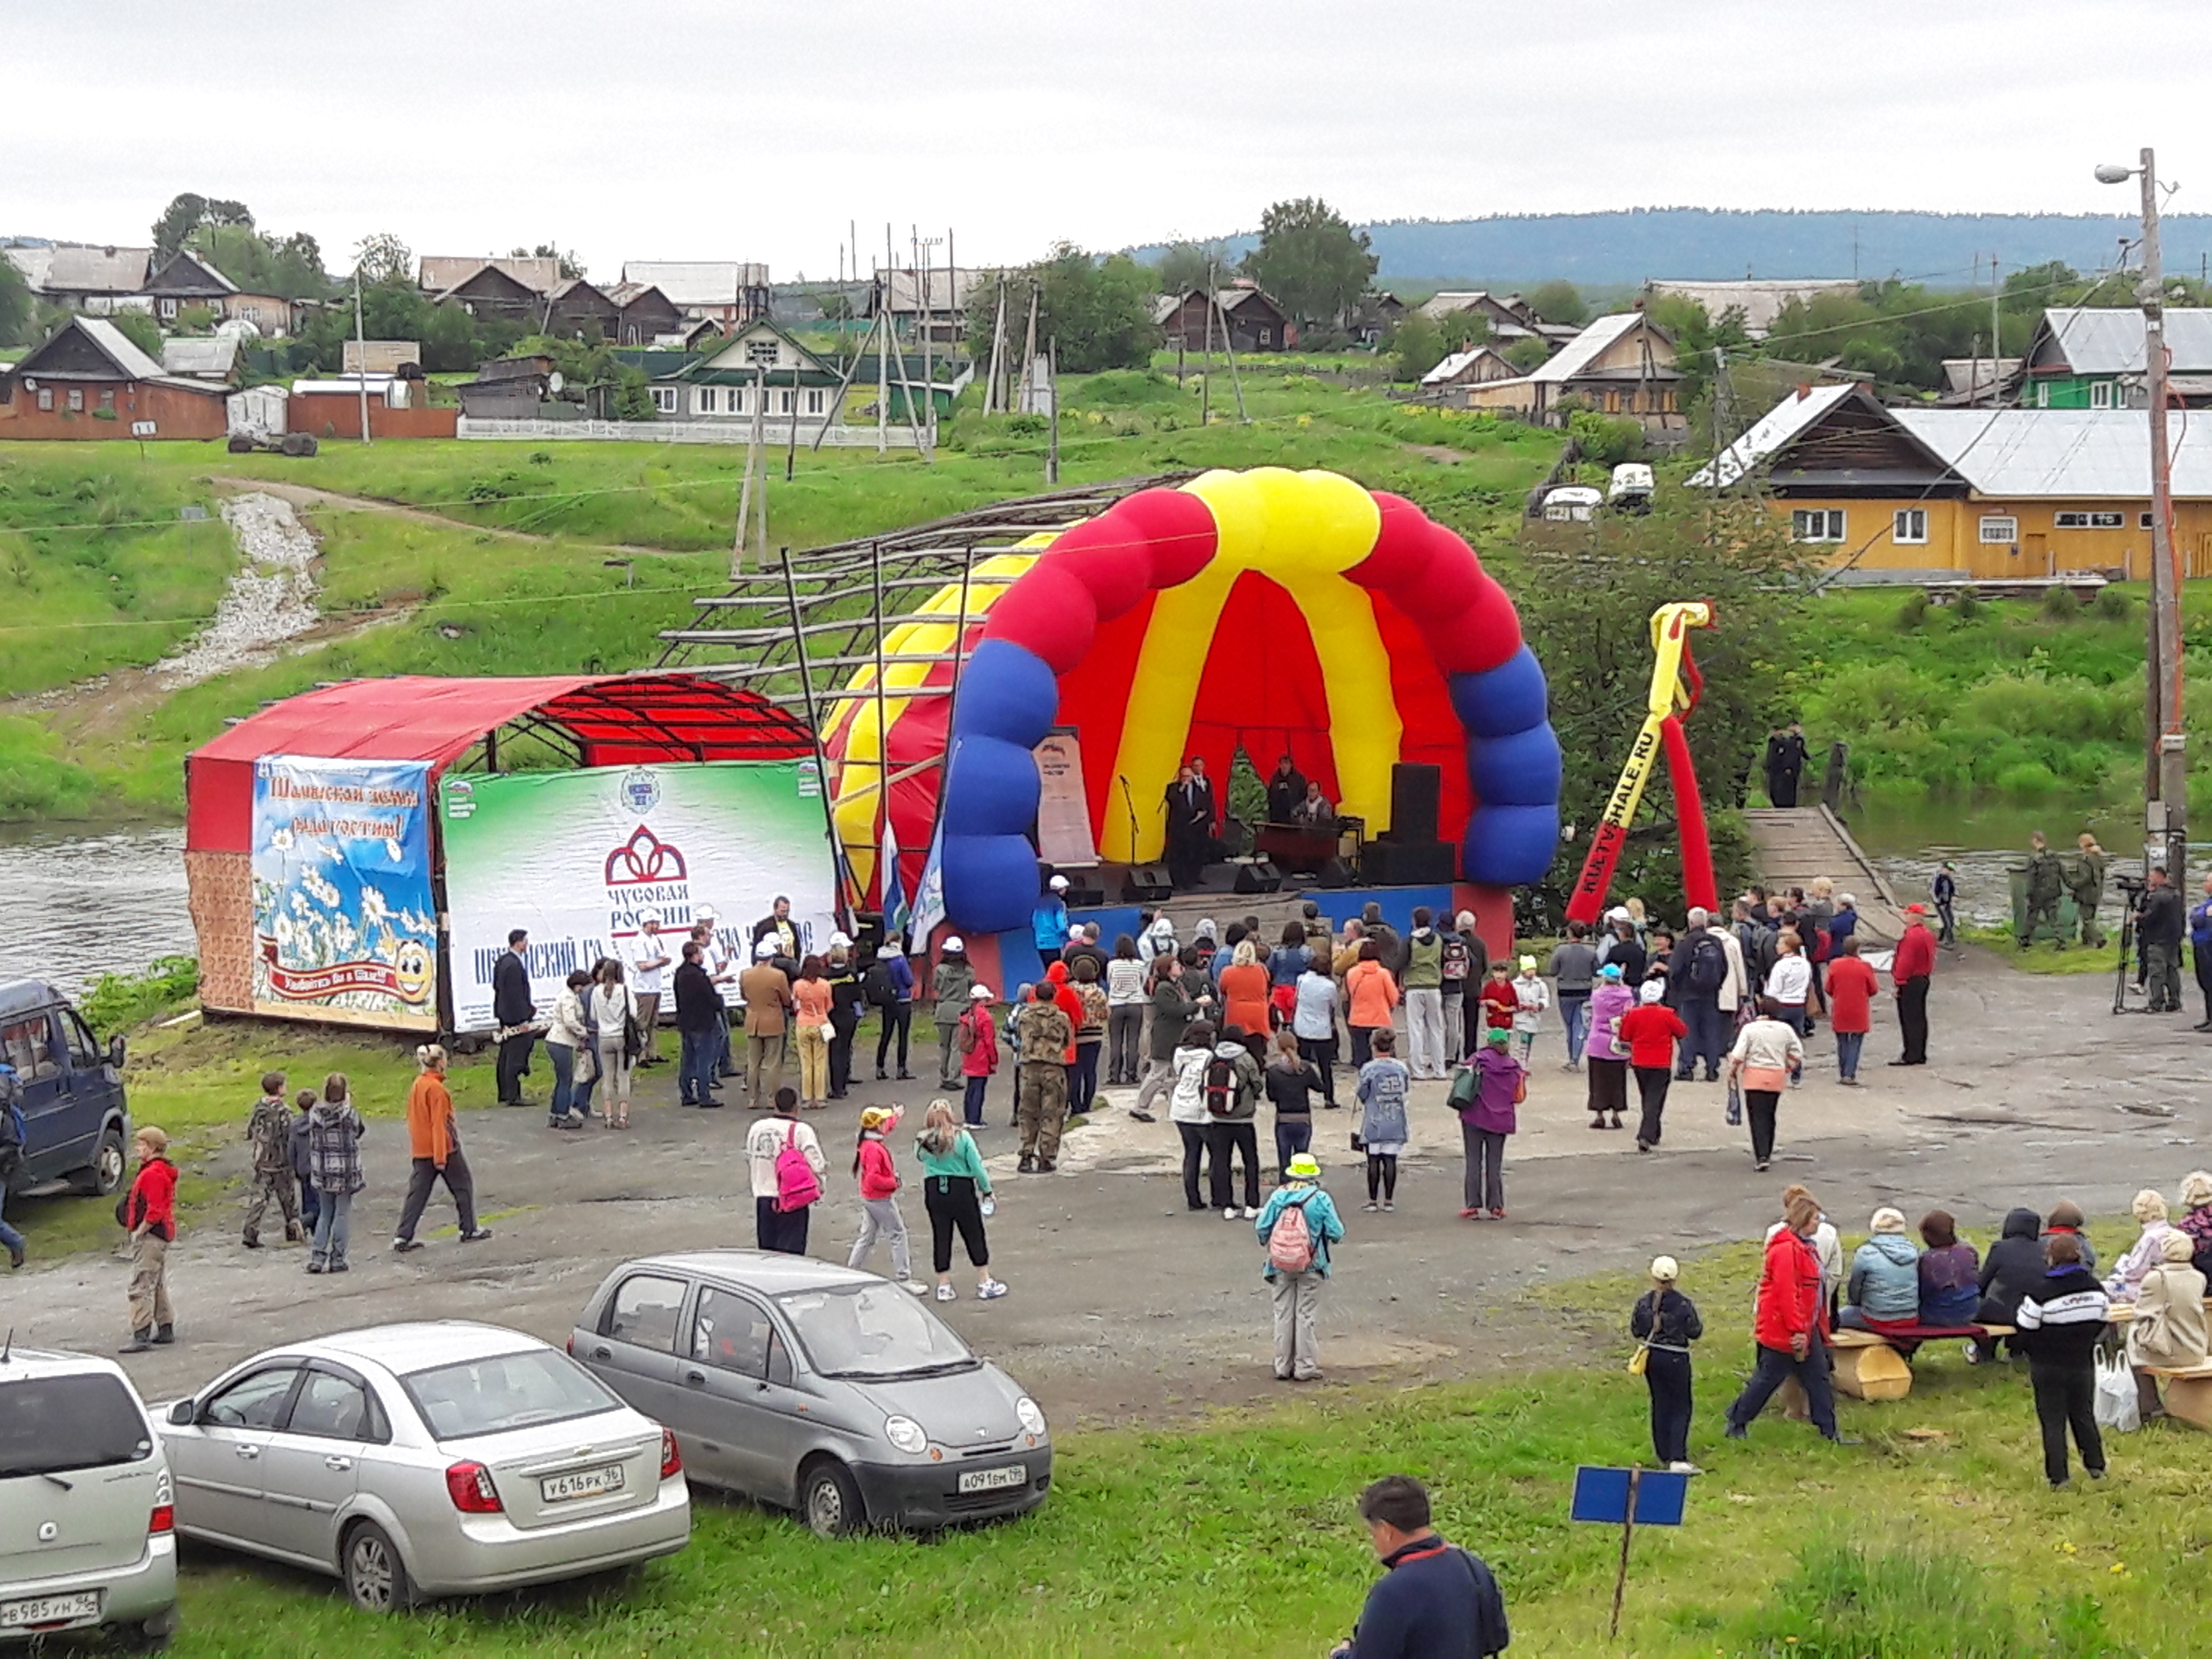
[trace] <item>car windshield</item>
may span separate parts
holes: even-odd
[[[401,1380],[416,1409],[435,1437],[442,1441],[500,1433],[613,1410],[621,1403],[590,1375],[562,1354],[549,1350],[528,1350],[426,1369],[404,1375]]]
[[[153,1453],[153,1441],[144,1418],[127,1388],[118,1378],[98,1372],[0,1382],[0,1480],[121,1464],[144,1460]]]
[[[926,1310],[898,1286],[885,1282],[830,1287],[786,1293],[777,1302],[793,1324],[811,1368],[833,1378],[884,1378],[945,1373],[974,1368],[979,1364],[951,1329]]]

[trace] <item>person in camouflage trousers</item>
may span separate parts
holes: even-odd
[[[247,1249],[260,1248],[260,1227],[272,1200],[277,1206],[283,1221],[286,1243],[300,1243],[303,1236],[298,1221],[296,1189],[291,1155],[292,1110],[285,1097],[285,1074],[270,1071],[261,1079],[262,1097],[254,1106],[247,1125],[247,1137],[253,1161],[252,1185],[244,1223],[243,1242]]]
[[[1048,1173],[1054,1170],[1067,1109],[1067,1084],[1075,1034],[1072,1021],[1055,1002],[1058,987],[1045,979],[1034,986],[1032,1003],[1021,1012],[1016,1100],[1016,1121],[1020,1140],[1019,1173]]]
[[[2106,854],[2092,833],[2084,833],[2078,837],[2078,854],[2071,869],[2069,887],[2075,904],[2080,925],[2080,939],[2082,945],[2095,949],[2106,944],[2106,937],[2096,918],[2106,876]]]
[[[2024,951],[2033,943],[2039,927],[2047,924],[2057,935],[2058,904],[2065,886],[2063,869],[2058,859],[2050,852],[2045,837],[2039,830],[2031,836],[2031,852],[2026,868],[2024,919],[2017,944]],[[2064,949],[2066,941],[2061,936],[2056,941],[2058,949]]]

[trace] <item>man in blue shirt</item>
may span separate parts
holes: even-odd
[[[1058,960],[1068,940],[1069,917],[1065,896],[1071,885],[1066,876],[1056,874],[1050,878],[1046,893],[1040,896],[1032,915],[1033,940],[1044,966]]]
[[[1387,1574],[1371,1587],[1353,1636],[1333,1651],[1332,1659],[1487,1659],[1504,1651],[1510,1640],[1502,1595],[1488,1567],[1476,1557],[1443,1540],[1432,1529],[1429,1497],[1422,1484],[1410,1476],[1392,1474],[1368,1486],[1359,1497],[1359,1512]]]

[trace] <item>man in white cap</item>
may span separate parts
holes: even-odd
[[[631,971],[629,982],[643,1038],[643,1049],[637,1064],[642,1067],[665,1063],[658,1050],[659,1012],[663,995],[664,975],[672,962],[666,943],[659,937],[660,919],[658,911],[649,908],[640,910],[636,917],[637,932],[630,944]]]
[[[1068,938],[1070,923],[1065,896],[1071,885],[1066,877],[1056,873],[1050,878],[1046,891],[1040,895],[1033,912],[1032,921],[1033,941],[1042,963],[1047,966],[1060,957],[1060,954]]]
[[[753,946],[754,963],[740,975],[738,985],[744,1008],[747,1043],[746,1085],[749,1107],[753,1110],[765,1110],[781,1085],[792,1005],[790,978],[777,962],[779,942],[773,935],[763,935]]]
[[[717,1079],[736,1075],[732,1056],[727,1011],[729,991],[738,978],[731,951],[721,940],[717,912],[709,905],[695,907],[691,937],[702,945],[702,960],[718,996],[726,1006],[711,1072]]]

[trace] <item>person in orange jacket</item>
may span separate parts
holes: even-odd
[[[491,1232],[477,1224],[471,1172],[460,1147],[452,1099],[444,1081],[448,1055],[441,1045],[427,1043],[416,1050],[420,1073],[411,1086],[406,1113],[412,1163],[410,1183],[392,1249],[403,1254],[422,1247],[414,1236],[434,1182],[442,1178],[456,1205],[461,1243],[475,1243],[490,1238]]]
[[[1818,1204],[1808,1193],[1793,1191],[1787,1202],[1784,1226],[1777,1229],[1766,1244],[1755,1301],[1754,1326],[1757,1356],[1753,1376],[1727,1413],[1727,1437],[1740,1440],[1783,1382],[1794,1375],[1805,1394],[1812,1422],[1826,1439],[1848,1445],[1838,1430],[1826,1349],[1826,1316],[1820,1261],[1810,1241],[1821,1219]]]

